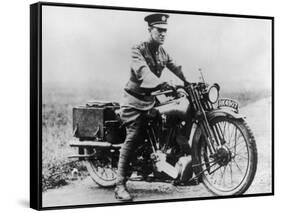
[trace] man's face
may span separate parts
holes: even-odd
[[[150,28],[149,29],[149,30],[152,40],[160,45],[162,45],[164,43],[167,31],[167,29],[152,27]]]

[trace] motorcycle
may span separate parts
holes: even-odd
[[[144,142],[137,147],[132,156],[127,175],[129,180],[156,181],[170,182],[176,185],[189,185],[193,183],[202,183],[213,195],[220,196],[242,195],[249,188],[254,178],[257,167],[257,150],[254,136],[243,115],[239,114],[239,106],[235,100],[219,97],[220,86],[217,84],[209,85],[203,81],[182,86],[177,86],[167,91],[157,91],[152,94],[156,97],[155,107],[146,114],[147,123]],[[118,116],[119,104],[114,102],[107,102],[95,101],[73,109],[73,124],[74,136],[79,139],[71,142],[69,146],[78,147],[79,154],[72,156],[84,162],[91,177],[100,187],[113,187],[115,183],[119,152],[126,135],[125,129]]]

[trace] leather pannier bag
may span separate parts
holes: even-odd
[[[120,126],[121,122],[115,112],[117,110],[120,108],[119,104],[115,102],[93,101],[94,102],[89,102],[84,106],[73,107],[73,128],[74,136],[82,140],[88,140],[107,141],[113,143],[118,143],[123,140],[123,131]]]

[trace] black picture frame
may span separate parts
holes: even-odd
[[[40,2],[30,5],[30,207],[39,210],[59,209],[89,207],[107,206],[124,205],[130,205],[148,203],[174,202],[179,201],[204,200],[245,197],[260,196],[270,196],[274,195],[274,17],[268,16],[234,14],[186,11],[181,11],[158,9],[137,8],[121,7],[94,5],[72,4],[65,3],[45,2]],[[272,142],[271,146],[272,160],[271,158],[272,166],[271,170],[272,172],[271,193],[265,193],[235,196],[215,197],[185,198],[185,199],[151,200],[144,201],[95,204],[62,206],[44,207],[42,204],[42,6],[85,8],[89,9],[91,8],[98,9],[126,11],[156,12],[174,14],[181,14],[223,17],[233,17],[249,19],[254,19],[271,20],[271,74],[272,76],[271,83],[272,119],[271,117],[272,129]]]

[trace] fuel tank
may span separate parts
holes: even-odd
[[[175,116],[179,117],[186,116],[188,111],[189,111],[190,105],[189,100],[185,97],[180,97],[182,98],[175,99],[168,102],[155,107],[155,109],[159,111],[160,114],[164,114],[168,116]]]

